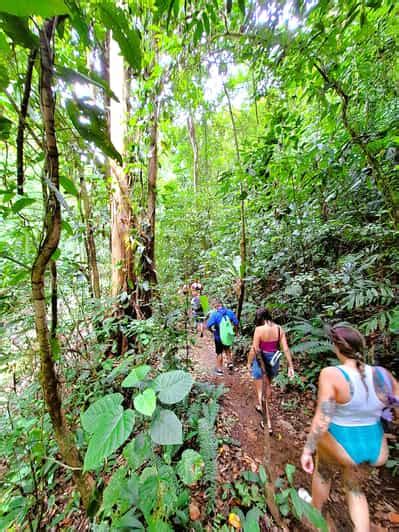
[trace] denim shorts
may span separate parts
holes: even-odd
[[[270,361],[273,357],[275,353],[273,352],[262,352],[262,357],[265,367],[267,376],[271,380],[278,374],[279,368],[279,362],[272,366],[270,363]],[[255,357],[252,363],[252,369],[251,374],[254,379],[257,380],[261,379],[264,375],[263,371],[260,365]]]

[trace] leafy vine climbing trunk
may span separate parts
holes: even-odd
[[[45,134],[45,141],[47,180],[49,190],[45,207],[44,236],[33,265],[31,277],[32,295],[34,307],[36,332],[40,350],[40,356],[41,364],[40,377],[44,398],[53,426],[57,443],[63,460],[67,466],[72,469],[72,474],[81,496],[84,506],[88,507],[93,492],[94,482],[90,476],[82,473],[82,463],[74,441],[73,435],[67,423],[62,407],[54,361],[48,323],[45,293],[45,272],[59,243],[61,228],[61,209],[57,196],[59,188],[59,159],[54,120],[55,102],[52,89],[54,58],[52,43],[57,22],[55,18],[46,21],[40,32],[40,102]]]
[[[142,256],[141,272],[143,280],[147,282],[145,289],[142,294],[142,307],[146,316],[151,315],[152,311],[151,306],[151,302],[153,294],[153,288],[157,283],[157,277],[155,263],[155,235],[156,213],[157,189],[158,165],[158,142],[159,120],[160,107],[159,96],[155,93],[153,104],[153,114],[151,118],[150,131],[150,144],[148,174],[147,207],[147,220],[146,227],[142,229],[145,248],[145,252]]]

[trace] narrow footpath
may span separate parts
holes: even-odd
[[[218,426],[218,435],[224,442],[219,449],[218,466],[218,482],[221,487],[225,483],[231,483],[240,478],[242,472],[246,470],[257,471],[262,462],[263,454],[263,430],[260,425],[261,417],[255,410],[255,389],[246,367],[241,365],[230,372],[225,368],[223,377],[216,376],[214,371],[216,360],[212,336],[206,334],[204,338],[198,338],[196,343],[191,349],[191,356],[194,366],[194,374],[197,379],[217,384],[224,384],[226,391],[220,400],[220,408]],[[286,464],[290,463],[296,466],[295,483],[296,488],[304,487],[310,492],[311,478],[302,471],[299,460],[314,410],[315,400],[311,391],[304,392],[298,389],[288,388],[283,391],[274,385],[271,407],[273,429],[272,442],[272,460],[276,477],[283,476]],[[373,472],[366,490],[373,523],[372,532],[382,532],[399,531],[399,478],[393,479],[387,469],[383,468]],[[338,532],[350,532],[352,528],[344,499],[344,491],[339,478],[333,480],[333,486],[326,510],[332,518]],[[217,508],[220,513],[227,514],[234,502],[218,497]]]

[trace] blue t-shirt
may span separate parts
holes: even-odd
[[[235,314],[232,310],[222,307],[211,314],[207,322],[206,328],[210,329],[213,327],[213,333],[216,341],[220,341],[219,325],[222,319],[225,315],[229,318],[234,325],[237,326],[239,322]]]

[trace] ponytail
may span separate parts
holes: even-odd
[[[365,365],[363,361],[359,359],[356,359],[356,367],[360,375],[363,385],[365,388],[367,396],[367,400],[369,397],[369,390],[366,381]]]
[[[359,373],[367,394],[367,399],[369,396],[369,392],[366,380],[365,363],[364,364],[366,346],[364,338],[359,331],[352,327],[343,325],[330,328],[330,335],[331,339],[334,344],[344,356],[355,360],[357,369]]]

